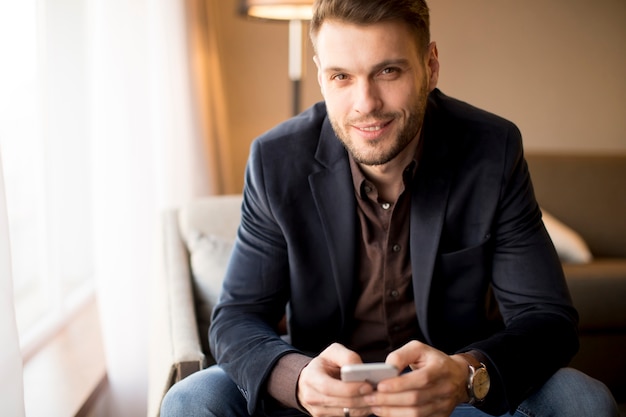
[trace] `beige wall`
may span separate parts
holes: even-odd
[[[438,44],[441,64],[440,88],[446,93],[513,120],[521,128],[527,150],[537,151],[550,150],[579,152],[610,151],[626,152],[626,0],[525,0],[430,0],[432,37]],[[235,0],[219,0],[221,19],[220,37],[233,159],[230,165],[239,188],[231,192],[240,192],[249,145],[253,138],[290,115],[290,83],[287,76],[287,24],[245,20],[237,16]],[[310,49],[307,44],[307,73],[303,83],[303,108],[320,99]]]

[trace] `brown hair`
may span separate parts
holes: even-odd
[[[393,20],[401,20],[407,23],[413,32],[418,46],[422,53],[426,51],[430,40],[429,17],[429,10],[425,0],[316,0],[313,7],[313,15],[310,25],[310,37],[314,47],[316,47],[316,37],[325,20],[336,20],[360,25],[364,25]]]

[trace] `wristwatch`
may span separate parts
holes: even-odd
[[[468,364],[469,370],[469,374],[467,384],[467,391],[469,399],[468,404],[472,405],[482,402],[488,394],[490,386],[490,378],[486,367],[484,363],[480,362],[473,356],[469,354],[461,354]]]

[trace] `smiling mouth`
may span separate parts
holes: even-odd
[[[382,126],[371,126],[373,127],[358,128],[363,131],[370,132],[378,131],[382,129]]]
[[[391,122],[392,121],[388,121],[388,122],[379,123],[375,124],[361,125],[362,126],[355,125],[353,126],[357,129],[364,132],[376,132],[381,130],[388,126]]]

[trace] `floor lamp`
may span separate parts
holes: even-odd
[[[240,13],[255,18],[273,20],[289,21],[289,77],[292,83],[292,114],[295,115],[300,112],[300,87],[303,71],[303,55],[302,22],[311,19],[312,13],[312,6],[313,0],[240,0]]]

